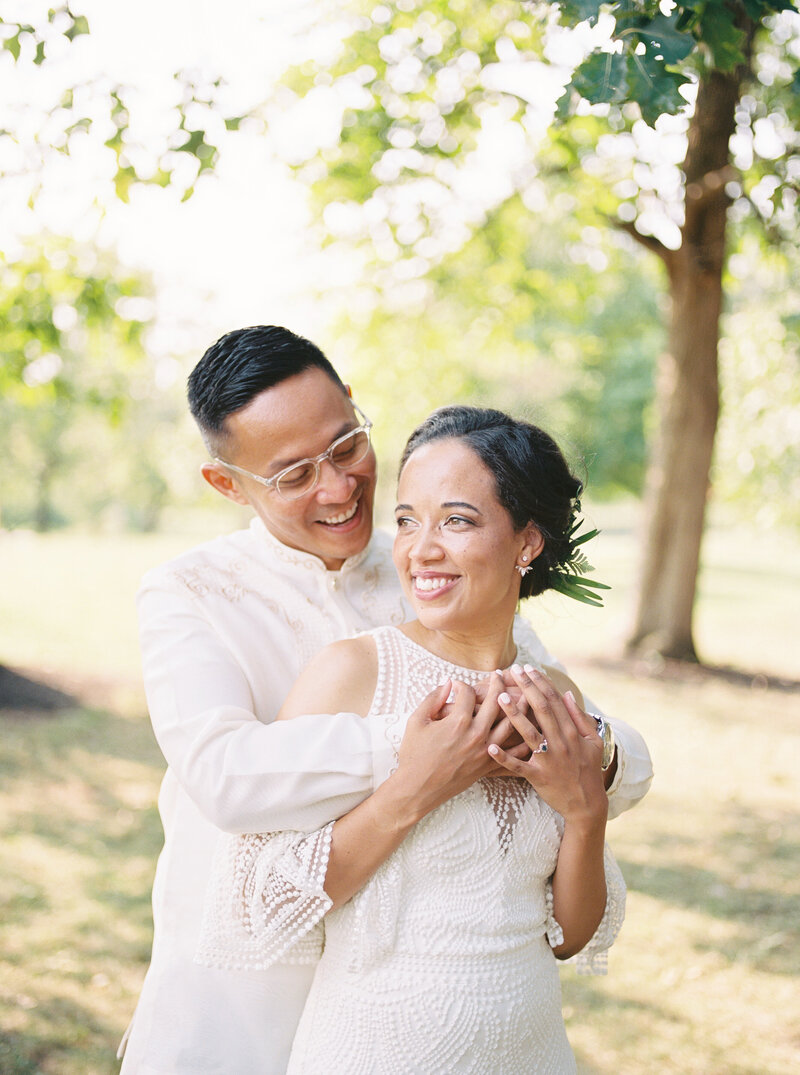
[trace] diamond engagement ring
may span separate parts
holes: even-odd
[[[538,748],[532,751],[532,755],[542,754],[548,752],[548,744],[546,738],[543,738],[541,743]]]

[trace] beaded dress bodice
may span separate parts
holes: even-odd
[[[429,814],[351,901],[327,915],[325,948],[295,1042],[288,1074],[385,1075],[418,1072],[423,1075],[552,1073],[559,1075],[575,1071],[561,1016],[558,974],[549,942],[560,943],[560,930],[552,915],[548,880],[555,869],[564,822],[524,781],[508,778],[485,779]],[[379,680],[368,719],[378,722],[396,750],[408,716],[428,693],[447,676],[474,684],[487,674],[453,666],[419,646],[393,627],[372,631],[378,651]],[[612,941],[618,922],[603,946]]]

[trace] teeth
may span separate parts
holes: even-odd
[[[351,509],[336,516],[325,519],[324,522],[329,525],[333,524],[334,525],[344,523],[353,517],[356,513],[358,506],[358,502],[356,502]]]
[[[453,580],[451,578],[443,577],[430,577],[424,578],[415,576],[414,581],[415,588],[421,591],[431,591],[440,589]]]

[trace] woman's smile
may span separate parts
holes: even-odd
[[[411,573],[415,596],[421,600],[431,601],[441,596],[452,589],[454,585],[458,583],[459,577],[455,575],[447,575],[429,572]]]

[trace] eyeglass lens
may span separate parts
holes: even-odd
[[[340,438],[329,450],[327,457],[335,468],[343,470],[349,466],[359,462],[366,456],[370,443],[368,432],[361,427]],[[280,494],[290,499],[300,496],[316,484],[318,473],[318,464],[311,461],[304,461],[283,473],[277,480],[277,488]]]

